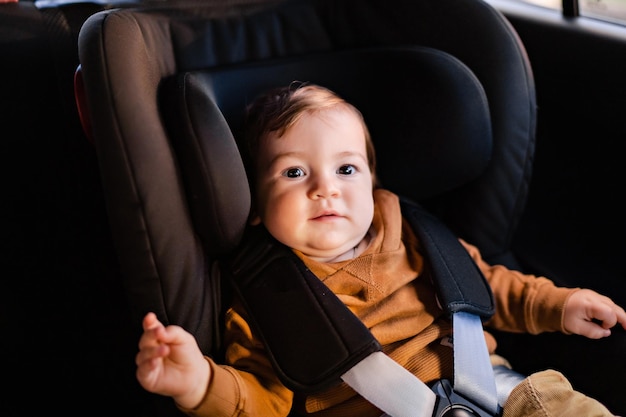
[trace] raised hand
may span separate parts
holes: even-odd
[[[210,367],[199,348],[195,339],[192,335],[179,326],[171,325],[166,327],[159,321],[154,313],[149,313],[144,317],[143,324],[144,331],[139,342],[139,351],[136,356],[137,371],[136,376],[141,385],[148,391],[159,394],[172,397],[180,405],[187,408],[193,408],[201,401],[205,394],[210,376]]]

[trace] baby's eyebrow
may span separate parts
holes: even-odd
[[[276,155],[272,160],[272,161],[277,160],[282,158],[293,157],[301,157],[307,154],[305,152],[297,151],[289,151],[287,152],[282,152]]]
[[[287,152],[283,152],[276,155],[269,161],[267,165],[267,169],[269,169],[273,166],[278,163],[282,160],[287,158],[302,159],[306,157],[307,153],[299,151],[289,151]],[[339,159],[351,157],[355,157],[361,159],[364,163],[368,163],[367,157],[360,152],[356,151],[341,151],[336,154],[336,157]]]
[[[303,152],[289,151],[291,152],[286,152],[280,153],[276,155],[268,162],[267,167],[271,167],[280,161],[280,160],[288,158],[301,158],[306,154]]]
[[[356,151],[345,151],[338,153],[338,156],[343,157],[356,156],[362,159],[367,159],[367,157],[360,152]]]

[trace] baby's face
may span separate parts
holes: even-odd
[[[318,261],[328,262],[352,251],[365,236],[372,222],[374,206],[372,191],[372,175],[368,164],[364,131],[359,119],[352,111],[342,106],[320,112],[307,113],[281,137],[271,135],[263,141],[258,157],[257,208],[258,218],[276,239]]]

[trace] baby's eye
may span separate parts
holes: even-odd
[[[338,174],[343,175],[352,175],[356,172],[356,168],[352,165],[346,164],[348,165],[342,165],[337,171]]]
[[[287,170],[283,171],[282,175],[289,178],[298,178],[303,176],[304,175],[304,171],[300,168],[288,168]]]

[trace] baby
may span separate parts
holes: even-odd
[[[303,83],[293,83],[286,87],[268,92],[249,106],[246,127],[249,160],[248,167],[253,195],[253,208],[250,227],[264,227],[281,243],[291,248],[313,273],[329,287],[370,330],[390,357],[426,383],[453,376],[453,351],[444,341],[452,332],[449,316],[438,306],[435,290],[424,268],[424,258],[417,238],[402,216],[398,196],[377,186],[375,174],[375,153],[366,125],[359,111],[334,93],[320,86]],[[173,398],[179,409],[193,416],[275,416],[300,415],[378,417],[383,413],[345,384],[315,394],[293,393],[282,384],[275,373],[241,303],[235,299],[226,316],[226,364],[219,364],[202,354],[191,334],[176,325],[164,327],[152,312],[146,315],[136,360],[138,380],[146,390]],[[559,331],[597,338],[610,336],[612,327],[618,324],[626,328],[626,312],[608,298],[588,289],[557,288],[548,278],[528,275],[484,262],[476,246],[461,241],[490,284],[496,301],[496,314],[487,324],[499,330],[534,333]],[[503,408],[504,416],[613,416],[602,404],[574,390],[560,373],[550,370],[530,375],[514,388]],[[489,351],[495,357],[496,343],[492,336],[485,332]]]

